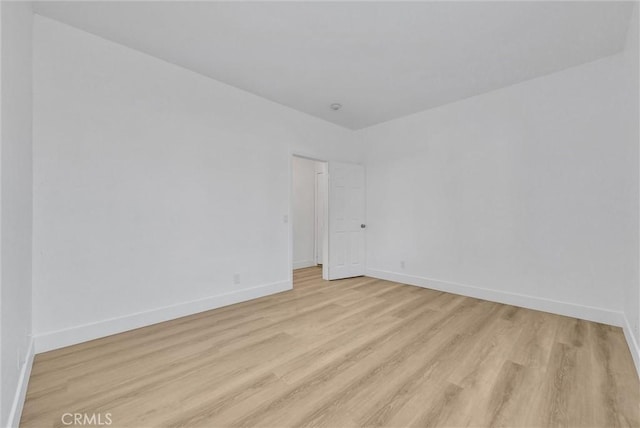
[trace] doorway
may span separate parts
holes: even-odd
[[[292,262],[294,270],[323,265],[325,254],[325,234],[327,202],[327,163],[322,161],[293,155],[292,164],[292,202],[291,206],[293,241],[293,253]]]
[[[333,280],[365,275],[365,171],[363,165],[332,161],[328,162],[294,154],[291,159],[291,200],[290,207],[291,223],[290,227],[291,235],[290,245],[291,265],[293,270],[305,269],[316,270],[321,268],[323,280]]]

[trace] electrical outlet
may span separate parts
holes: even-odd
[[[236,285],[240,284],[240,275],[241,274],[237,273],[235,275],[234,273],[233,281],[234,279],[234,284]]]
[[[405,269],[405,262],[403,259],[401,262],[400,260],[400,265],[401,269]]]
[[[287,215],[283,215],[283,222],[284,224],[288,224],[289,220],[289,216]]]

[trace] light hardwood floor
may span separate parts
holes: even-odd
[[[61,427],[63,413],[110,414],[112,426],[145,427],[149,426],[270,427],[311,426],[341,427],[362,426],[572,426],[589,427],[640,426],[640,386],[628,348],[620,328],[365,277],[329,282],[322,281],[318,267],[295,271],[294,290],[73,346],[36,356],[21,422],[22,427]]]

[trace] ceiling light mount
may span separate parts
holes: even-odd
[[[336,111],[342,108],[342,105],[338,103],[334,103],[330,105],[330,108],[335,111]]]

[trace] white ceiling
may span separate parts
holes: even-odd
[[[200,73],[282,104],[352,129],[358,129],[492,90],[619,52],[623,49],[633,3],[629,2],[334,2],[109,2],[82,1],[60,2],[48,1],[35,4],[36,12]],[[343,104],[342,110],[333,111],[328,106],[335,102]]]

